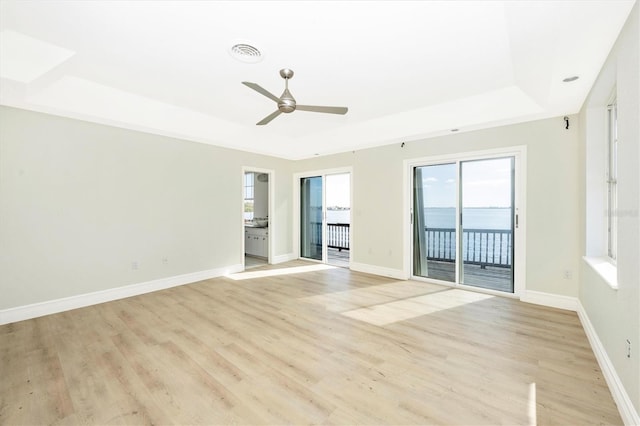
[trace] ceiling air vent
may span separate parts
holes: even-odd
[[[262,54],[258,48],[250,44],[246,43],[235,43],[229,50],[230,55],[241,62],[250,63],[256,63],[262,60],[263,57]]]

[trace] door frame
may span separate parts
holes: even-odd
[[[325,236],[326,232],[326,199],[325,176],[336,174],[350,174],[350,209],[352,214],[350,215],[349,252],[349,262],[351,265],[353,250],[353,234],[354,214],[353,194],[354,180],[353,169],[351,166],[294,173],[292,185],[293,187],[293,241],[293,248],[294,258],[307,260],[322,263],[328,263],[325,257],[326,251],[326,240]],[[318,176],[323,177],[323,260],[321,261],[300,257],[300,182],[302,178],[315,177]]]
[[[526,163],[527,148],[523,145],[477,151],[471,151],[403,160],[403,199],[404,203],[403,238],[403,245],[405,249],[405,255],[403,261],[403,275],[407,278],[420,281],[435,282],[439,284],[502,296],[519,298],[524,295],[526,288]],[[419,166],[434,165],[462,161],[489,159],[512,156],[515,160],[515,168],[514,187],[515,193],[514,206],[515,214],[518,218],[518,226],[514,230],[514,293],[509,293],[467,285],[457,283],[458,277],[458,264],[456,263],[456,284],[417,276],[413,275],[413,230],[412,219],[413,197],[413,168]],[[459,224],[458,218],[456,228],[458,228]],[[456,193],[456,198],[460,195]]]
[[[271,169],[266,169],[258,167],[246,166],[241,166],[241,208],[240,212],[241,224],[241,259],[242,269],[245,270],[245,237],[244,214],[244,185],[245,173],[249,172],[264,173],[268,175],[268,215],[269,219],[268,228],[268,249],[267,264],[273,264],[274,243],[276,232],[275,233],[276,225],[273,207],[274,205],[273,200],[275,189],[275,171]]]

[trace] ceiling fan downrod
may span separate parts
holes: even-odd
[[[278,108],[281,112],[285,113],[289,113],[293,112],[296,108],[296,102],[295,100],[289,91],[288,87],[288,83],[289,79],[293,77],[294,73],[292,70],[286,68],[281,70],[280,71],[280,75],[285,81],[285,89],[278,103]]]

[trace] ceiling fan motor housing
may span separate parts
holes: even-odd
[[[296,102],[295,100],[287,88],[282,94],[278,103],[278,108],[281,112],[285,113],[289,113],[293,112],[296,108]]]

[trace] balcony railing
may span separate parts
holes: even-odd
[[[350,232],[350,224],[346,223],[327,223],[327,247],[338,249],[340,251],[345,250],[349,250]]]
[[[327,223],[327,233],[326,237],[327,247],[337,249],[340,251],[345,250],[349,250],[350,246],[350,224],[346,223]],[[310,227],[311,233],[309,241],[311,245],[322,246],[322,222],[311,222]]]
[[[462,237],[462,259],[464,263],[479,265],[483,268],[487,266],[502,267],[509,268],[512,264],[512,230],[480,229],[464,229]],[[457,242],[455,228],[425,228],[426,238],[427,260],[454,262],[457,253],[456,246]]]
[[[512,246],[513,242],[511,230],[481,229],[464,229],[462,237],[463,252],[462,250],[462,261],[467,264],[479,265],[482,269],[487,266],[509,268],[512,264]],[[454,228],[425,228],[426,238],[427,260],[450,262],[455,262],[457,247],[456,233]],[[350,232],[350,224],[340,223],[328,223],[327,228],[327,246],[340,250],[349,250]],[[311,240],[319,243],[322,223],[313,223],[314,234]]]

